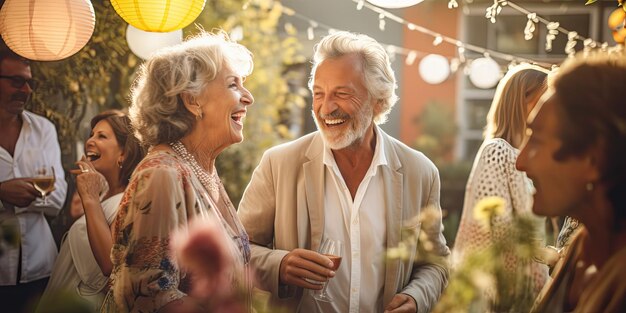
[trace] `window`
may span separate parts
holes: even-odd
[[[461,22],[461,40],[467,43],[497,51],[539,61],[558,64],[566,57],[564,50],[568,38],[563,34],[558,34],[552,44],[553,48],[550,52],[545,49],[547,30],[546,25],[537,22],[533,38],[525,41],[524,32],[528,17],[506,5],[496,19],[496,23],[492,23],[485,18],[485,9],[493,3],[489,1],[471,5],[463,16]],[[460,160],[473,160],[476,153],[482,141],[482,134],[495,89],[486,90],[475,88],[466,75],[458,75],[459,96],[458,100],[457,119],[459,130],[457,141],[456,157]],[[551,21],[559,22],[562,27],[569,30],[578,32],[581,36],[599,38],[591,34],[598,34],[597,27],[600,18],[598,8],[581,4],[560,4],[552,2],[546,5],[536,4],[520,4],[525,8]],[[466,57],[471,59],[481,57],[480,55],[466,50]],[[505,69],[507,65],[506,61],[493,58]],[[576,47],[577,51],[583,48],[580,41]]]

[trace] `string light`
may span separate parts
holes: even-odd
[[[507,5],[507,1],[504,1],[494,0],[494,4],[486,9],[486,12],[485,17],[493,23],[497,22],[496,21],[496,18],[500,13],[503,7]]]
[[[536,13],[529,13],[527,16],[528,20],[526,26],[524,30],[524,35],[525,40],[530,40],[532,39],[534,35],[533,34],[536,28],[535,24],[539,21],[537,17]]]
[[[605,42],[601,44],[601,50],[604,52],[608,51],[608,44],[609,43]]]
[[[433,45],[437,46],[443,42],[457,46],[457,57],[451,58],[451,71],[456,72],[461,64],[465,64],[467,59],[465,55],[466,49],[481,54],[488,53],[489,56],[508,61],[515,60],[522,62],[540,65],[546,67],[550,67],[553,63],[545,63],[488,49],[463,42],[459,40],[441,34],[419,25],[412,23],[382,9],[363,1],[363,7],[378,13],[379,21],[389,19],[404,25],[410,30],[419,32],[433,37]],[[310,24],[307,30],[307,39],[311,40],[315,40],[315,28],[321,28],[326,29],[330,35],[338,30],[305,16],[286,6],[282,5],[281,9],[284,14],[290,16],[306,21]],[[394,54],[400,54],[406,56],[405,63],[408,65],[414,64],[416,59],[428,54],[426,53],[403,47],[394,46]],[[351,0],[358,4],[361,0]]]
[[[576,39],[578,36],[577,32],[571,30],[568,34],[568,40],[565,46],[564,52],[570,57],[573,57],[576,51],[575,52],[575,47],[577,43]]]
[[[540,62],[522,57],[514,56],[467,43],[464,43],[457,39],[447,36],[442,35],[425,27],[410,22],[379,7],[373,5],[365,1],[364,7],[379,14],[383,14],[386,18],[404,25],[410,30],[419,32],[434,37],[441,36],[442,41],[454,45],[461,45],[466,49],[481,54],[488,51],[492,57],[508,61],[516,58],[523,62],[540,65],[546,67],[550,67],[551,63]],[[502,6],[511,3],[510,1],[494,0]],[[353,2],[357,3],[361,0],[352,0]]]
[[[465,63],[466,62],[465,53],[465,48],[462,43],[458,43],[457,46],[457,51],[459,60],[461,63]]]
[[[411,66],[415,61],[417,57],[417,52],[415,51],[409,51],[405,60],[405,64],[408,66]]]
[[[534,23],[540,22],[546,25],[548,30],[548,34],[546,37],[546,51],[552,51],[552,42],[556,37],[560,33],[567,35],[569,40],[569,34],[573,31],[570,31],[560,26],[559,22],[553,22],[546,19],[520,6],[513,2],[509,1],[499,0],[499,1],[507,4],[511,8],[517,11],[527,15],[532,14],[538,19]],[[573,36],[573,40],[579,40],[584,42],[586,38],[583,37],[575,33],[575,36]],[[599,45],[599,43],[592,39],[591,40],[595,43],[595,47]]]
[[[545,50],[549,52],[552,51],[552,41],[555,40],[556,36],[559,32],[558,29],[561,25],[557,22],[551,22],[546,25],[548,33],[547,32],[546,39]]]
[[[455,0],[450,0],[448,3],[448,8],[451,9],[458,8],[458,2]]]
[[[309,21],[310,26],[307,29],[307,36],[308,40],[312,40],[311,41],[315,39],[315,28],[318,27],[318,23],[314,21]]]
[[[363,8],[365,0],[359,0],[357,4],[356,9],[360,11]]]
[[[440,45],[443,41],[443,39],[441,35],[437,35],[437,37],[436,35],[433,41],[433,45],[436,46]]]
[[[379,16],[379,29],[382,31],[386,30],[385,29],[386,22],[385,19],[385,15],[384,13],[380,13]]]

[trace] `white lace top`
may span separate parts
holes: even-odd
[[[513,214],[531,214],[532,196],[532,183],[527,177],[525,173],[517,170],[515,164],[519,151],[502,138],[493,138],[484,141],[478,152],[471,171],[466,188],[463,211],[453,250],[453,265],[457,265],[462,261],[464,254],[470,251],[482,250],[488,247],[494,239],[501,238],[510,234]],[[473,208],[483,197],[495,196],[503,198],[506,202],[505,213],[494,218],[493,225],[491,232],[473,217]],[[530,264],[535,293],[539,291],[545,283],[548,271],[547,266],[533,262]],[[515,271],[519,263],[516,256],[503,254],[505,266],[508,270]],[[538,236],[544,240],[544,231],[540,227]]]

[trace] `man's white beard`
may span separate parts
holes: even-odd
[[[344,132],[343,129],[329,129],[322,118],[319,118],[312,110],[312,114],[317,127],[320,131],[323,139],[326,146],[333,150],[339,150],[350,146],[360,141],[364,136],[372,121],[373,111],[372,113],[371,109],[365,112],[361,111],[352,118],[352,116],[343,123],[351,123]]]

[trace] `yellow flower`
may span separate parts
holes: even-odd
[[[503,198],[499,197],[491,196],[493,197],[486,197],[482,199],[476,204],[474,208],[473,213],[474,218],[489,227],[490,224],[493,217],[500,215],[504,213],[506,203]]]

